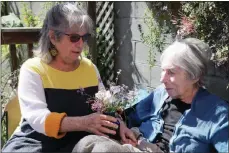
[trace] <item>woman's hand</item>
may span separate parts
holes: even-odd
[[[130,144],[134,146],[138,145],[137,144],[137,141],[134,134],[130,129],[126,127],[125,123],[123,121],[119,120],[120,122],[120,134],[121,140],[123,144]]]
[[[111,134],[115,135],[116,133],[117,132],[111,129],[117,129],[118,127],[118,125],[112,122],[116,122],[117,120],[117,119],[111,116],[106,115],[98,113],[94,113],[83,117],[83,124],[85,131],[99,135],[109,137],[105,134]]]

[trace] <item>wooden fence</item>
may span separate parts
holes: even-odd
[[[15,28],[2,28],[1,31],[1,44],[4,45],[9,45],[9,48],[11,60],[11,70],[12,72],[18,69],[19,65],[19,62],[17,57],[16,44],[27,44],[28,50],[27,50],[29,57],[32,57],[33,55],[32,48],[33,50],[33,44],[38,42],[39,38],[40,28],[32,28],[19,27]]]
[[[100,71],[102,79],[105,85],[109,85],[109,82],[113,82],[115,77],[114,69],[115,63],[114,58],[115,54],[114,45],[115,41],[114,40],[114,2],[97,2],[96,9],[96,32],[97,30],[96,42],[97,48],[96,46],[97,54],[97,65]]]

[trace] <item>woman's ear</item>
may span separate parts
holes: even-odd
[[[193,81],[193,84],[197,84],[195,83],[199,82],[200,79],[199,78],[191,80]]]
[[[49,30],[48,35],[51,42],[55,47],[56,39],[54,33],[54,31],[53,30]]]

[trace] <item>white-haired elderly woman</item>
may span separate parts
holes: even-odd
[[[60,151],[65,152],[71,152],[76,143],[83,137],[90,134],[104,135],[116,133],[113,129],[119,128],[113,122],[117,122],[116,118],[96,113],[93,113],[87,101],[88,99],[87,95],[93,96],[99,89],[104,88],[98,71],[95,65],[88,59],[81,56],[82,51],[93,31],[93,24],[91,19],[84,10],[77,8],[73,3],[63,3],[53,6],[47,13],[41,31],[41,35],[39,43],[39,48],[35,53],[36,57],[27,60],[22,66],[20,72],[18,88],[18,94],[21,112],[22,116],[20,125],[2,149],[3,152],[56,152]],[[78,91],[83,88],[85,95]]]
[[[121,152],[148,152],[203,152],[228,152],[228,103],[217,96],[210,93],[202,87],[203,83],[203,78],[207,71],[207,58],[206,54],[209,49],[208,45],[197,39],[189,38],[188,39],[177,41],[170,45],[163,53],[161,57],[161,69],[162,67],[161,79],[162,85],[157,88],[147,97],[138,103],[134,111],[129,114],[129,126],[135,134],[137,138],[137,143],[128,138],[128,134],[125,133],[127,127],[123,125],[120,129],[121,135],[126,135],[123,140],[123,146],[107,138],[96,136],[88,136],[79,141],[79,143],[75,146],[74,151],[92,151],[114,152],[112,151]],[[97,138],[98,143],[94,143],[94,142]]]

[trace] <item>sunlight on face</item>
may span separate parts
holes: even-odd
[[[177,66],[172,65],[167,63],[166,63],[162,65],[162,70],[160,82],[164,83],[166,90],[171,97],[174,98],[178,98],[182,99],[183,98],[187,95],[189,95],[193,88],[195,82],[192,80],[188,79],[187,75],[188,76],[186,71]]]
[[[56,47],[59,52],[58,56],[63,59],[66,63],[71,63],[77,60],[81,54],[85,44],[84,43],[82,39],[82,37],[79,41],[75,42],[71,42],[69,36],[65,35],[63,35],[61,39],[61,40],[56,43]],[[82,36],[86,34],[86,32],[84,28],[81,28],[81,31],[77,30],[77,27],[70,29],[64,32],[67,34],[80,34],[78,35]],[[76,32],[77,31],[79,32]]]

